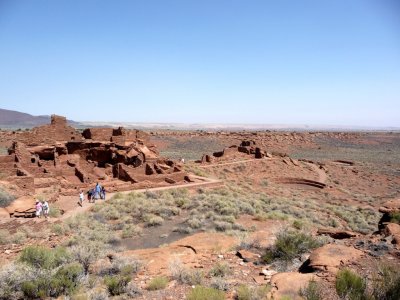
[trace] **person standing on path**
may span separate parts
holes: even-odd
[[[104,200],[106,199],[106,191],[103,185],[101,188],[101,191],[100,198]]]
[[[94,190],[94,199],[96,200],[100,198],[102,186],[101,188],[101,185],[98,183],[97,182]]]
[[[36,217],[39,218],[41,217],[42,211],[42,203],[40,201],[36,200],[35,208],[36,210]]]
[[[42,204],[43,213],[45,218],[47,219],[49,214],[49,205],[47,201],[48,200],[44,200],[44,202]]]
[[[82,208],[84,199],[84,194],[82,190],[81,189],[79,196],[79,201],[78,203]]]

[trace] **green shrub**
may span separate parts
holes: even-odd
[[[219,290],[213,288],[209,288],[202,286],[196,286],[195,288],[191,290],[187,296],[186,300],[221,300],[225,299],[225,293]]]
[[[25,297],[28,298],[33,299],[49,297],[57,297],[64,294],[70,294],[78,287],[80,278],[83,274],[83,270],[82,266],[76,263],[72,263],[74,264],[67,265],[60,268],[53,276],[40,274],[37,279],[23,282],[21,285],[21,289]]]
[[[204,274],[202,271],[195,269],[188,269],[182,268],[179,273],[177,273],[173,274],[173,277],[180,282],[184,284],[193,285],[198,285],[203,283],[204,278]]]
[[[269,286],[251,287],[243,284],[238,287],[237,292],[237,300],[260,300],[265,299],[268,292],[269,292]]]
[[[216,221],[214,222],[215,228],[218,232],[219,231],[223,232],[228,230],[232,229],[232,224],[228,222],[222,221]]]
[[[80,263],[83,266],[85,274],[88,274],[89,268],[91,264],[99,258],[102,253],[103,249],[101,244],[89,241],[85,241],[85,243],[78,243],[72,246],[70,250],[72,255],[74,259]]]
[[[46,297],[48,293],[49,287],[46,283],[48,282],[42,279],[40,279],[38,280],[23,282],[21,286],[21,289],[25,297],[29,299],[45,298]]]
[[[159,290],[164,289],[167,285],[169,281],[167,280],[169,279],[163,276],[159,276],[152,279],[148,284],[146,288],[147,290],[151,290],[151,291],[155,290]]]
[[[107,276],[104,278],[104,282],[107,287],[109,294],[113,296],[119,295],[125,293],[127,285],[130,282],[131,278],[130,276],[125,276],[118,275],[116,276]]]
[[[175,205],[178,207],[183,207],[188,204],[189,200],[188,202],[188,199],[182,198],[176,198],[178,199],[174,199]]]
[[[292,224],[294,228],[298,229],[298,230],[302,229],[304,225],[302,221],[300,220],[294,220]]]
[[[304,299],[309,300],[323,300],[322,289],[319,283],[314,280],[310,280],[307,286],[301,289],[300,289],[299,293]]]
[[[138,226],[133,224],[130,224],[124,228],[121,235],[123,239],[124,238],[128,238],[141,235],[142,229],[142,228]]]
[[[366,294],[366,284],[365,280],[355,273],[348,269],[343,269],[338,272],[336,278],[336,282],[335,284],[337,293],[341,299],[360,300],[367,299]]]
[[[262,257],[265,262],[270,263],[276,260],[280,260],[289,261],[293,259],[299,255],[308,251],[315,248],[320,247],[321,243],[310,235],[302,232],[294,231],[282,231],[278,233],[277,238],[274,245],[266,250],[266,254]]]
[[[8,231],[6,230],[0,229],[0,245],[4,245],[9,243],[10,241],[10,235]]]
[[[252,294],[253,294],[251,289],[246,285],[243,284],[239,286],[237,290],[237,300],[252,300]]]
[[[99,273],[100,276],[111,275],[131,276],[133,274],[138,272],[142,265],[140,261],[135,259],[131,259],[123,257],[117,257],[117,258],[113,260],[111,266],[105,268],[100,270]]]
[[[400,224],[400,212],[393,212],[389,214],[390,220],[389,222]]]
[[[1,188],[0,189],[0,207],[6,207],[10,205],[15,199],[15,197],[7,192]]]
[[[26,237],[27,237],[26,233],[22,231],[17,231],[16,233],[12,235],[11,240],[12,243],[18,244],[22,244],[26,241]]]
[[[152,214],[145,214],[143,217],[143,221],[145,222],[145,226],[147,227],[156,226],[163,225],[161,224],[165,221],[164,220],[162,217]]]
[[[49,215],[51,217],[56,218],[60,216],[62,214],[60,209],[59,208],[55,206],[51,206],[50,208]]]
[[[56,273],[51,282],[51,286],[54,291],[51,296],[57,296],[64,293],[69,294],[71,293],[78,287],[80,278],[83,276],[84,272],[83,267],[78,263],[71,263],[60,268]]]
[[[35,268],[44,269],[52,269],[64,263],[69,260],[69,256],[64,248],[60,247],[56,248],[53,250],[40,246],[28,246],[22,250],[21,254],[19,258],[20,261],[29,265]]]
[[[372,286],[372,294],[375,299],[384,300],[391,300],[400,299],[400,270],[396,269],[395,267],[387,265],[379,266],[379,275],[375,276]]]
[[[213,278],[212,278],[210,283],[210,287],[214,288],[218,290],[224,291],[228,291],[229,289],[229,284],[224,277],[215,277]]]
[[[225,263],[219,263],[219,262],[209,271],[209,275],[213,277],[224,277],[229,274],[230,270],[229,265],[228,265]]]
[[[189,269],[184,267],[182,263],[179,259],[177,259],[169,263],[169,270],[173,278],[179,282],[184,284],[195,285],[201,285],[204,279],[204,275],[202,271],[195,269]]]
[[[54,224],[50,227],[51,231],[51,232],[55,233],[57,235],[63,235],[65,233],[65,229],[64,229],[63,225],[59,224]]]

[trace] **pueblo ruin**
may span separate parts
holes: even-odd
[[[193,181],[178,163],[160,156],[155,146],[149,143],[149,135],[143,131],[135,130],[128,130],[121,127],[117,128],[86,128],[82,133],[68,125],[65,117],[52,115],[50,124],[34,128],[30,131],[21,132],[16,135],[11,146],[8,150],[8,155],[0,155],[0,163],[3,177],[11,184],[18,187],[17,197],[24,197],[25,202],[17,201],[18,207],[13,206],[6,208],[8,214],[16,216],[30,209],[34,203],[34,196],[46,190],[50,190],[47,199],[52,202],[56,202],[60,196],[77,196],[80,190],[86,191],[98,182],[109,192],[121,191],[178,184],[182,184]]]

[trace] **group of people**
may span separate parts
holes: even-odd
[[[37,218],[41,218],[42,214],[45,218],[48,218],[49,214],[49,209],[50,211],[49,202],[48,204],[47,200],[41,200],[43,201],[36,200],[35,208],[36,210],[36,216]]]
[[[92,189],[90,189],[86,192],[88,201],[90,203],[95,203],[95,200],[101,199],[105,200],[106,198],[106,192],[105,188],[98,183],[97,183],[95,187]],[[79,201],[78,203],[81,207],[85,198],[83,191],[81,189],[79,196]]]

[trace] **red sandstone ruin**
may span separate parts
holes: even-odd
[[[8,151],[8,155],[0,155],[0,167],[7,182],[18,187],[18,196],[34,196],[42,189],[53,188],[49,201],[56,201],[60,195],[77,195],[81,189],[86,190],[97,182],[101,183],[109,192],[168,185],[190,181],[186,173],[173,161],[160,157],[156,147],[149,144],[149,135],[143,131],[120,128],[87,128],[82,133],[68,125],[65,117],[52,115],[51,124],[37,127],[31,130],[20,134]],[[27,203],[28,209],[33,203]]]

